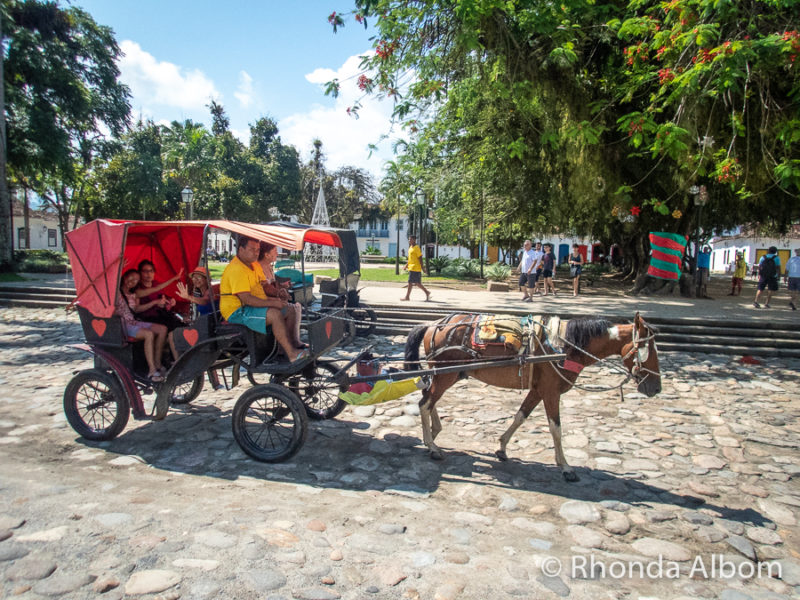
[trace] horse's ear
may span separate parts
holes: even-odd
[[[638,310],[635,314],[634,321],[634,327],[638,330],[641,325],[641,320],[640,313]]]

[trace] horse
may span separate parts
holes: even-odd
[[[509,427],[499,439],[500,447],[495,453],[500,460],[507,460],[506,447],[514,433],[539,403],[543,402],[554,444],[555,458],[565,480],[569,482],[578,481],[578,476],[567,462],[562,449],[559,409],[560,396],[572,388],[581,371],[598,360],[618,354],[621,358],[629,379],[636,380],[638,391],[651,398],[662,390],[654,328],[637,313],[632,324],[613,324],[605,319],[591,318],[570,319],[567,323],[563,337],[555,332],[540,338],[532,334],[523,352],[533,355],[555,354],[551,342],[563,342],[567,359],[562,363],[544,362],[482,368],[452,373],[434,374],[419,403],[424,442],[432,459],[443,459],[441,449],[433,442],[443,428],[435,406],[446,390],[458,380],[469,376],[496,387],[529,390]],[[479,316],[472,313],[454,313],[434,323],[415,326],[409,334],[405,346],[405,370],[419,368],[419,345],[423,340],[428,367],[463,364],[468,367],[470,361],[512,358],[520,353],[507,343],[476,348],[472,342]]]

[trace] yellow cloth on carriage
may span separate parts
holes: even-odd
[[[482,315],[476,327],[478,344],[495,343],[503,343],[517,351],[519,350],[523,342],[523,328],[520,321],[520,318],[509,315]]]
[[[381,403],[396,399],[426,387],[422,384],[420,376],[415,378],[398,381],[385,380],[377,381],[370,392],[360,394],[353,392],[341,392],[338,394],[341,399],[347,403],[353,405],[369,405]]]

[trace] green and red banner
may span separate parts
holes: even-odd
[[[661,279],[676,281],[680,278],[682,258],[688,239],[685,235],[662,232],[651,232],[649,236],[651,247],[651,258],[648,270],[648,275]]]

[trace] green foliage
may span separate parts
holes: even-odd
[[[440,274],[447,268],[451,261],[450,257],[443,255],[429,259],[429,264],[431,269],[433,269],[436,274]]]
[[[68,269],[69,261],[66,253],[45,249],[36,249],[32,250],[14,250],[14,262],[16,266],[16,270],[20,272],[43,273],[65,273]]]
[[[442,273],[447,276],[463,279],[476,279],[480,277],[481,266],[479,259],[471,259],[455,258],[443,269]]]
[[[360,254],[364,255],[377,256],[381,255],[381,251],[379,247],[369,246],[367,246],[365,250]]]
[[[485,272],[487,279],[498,281],[504,281],[510,276],[512,269],[510,266],[503,263],[498,262],[491,265],[489,265]]]

